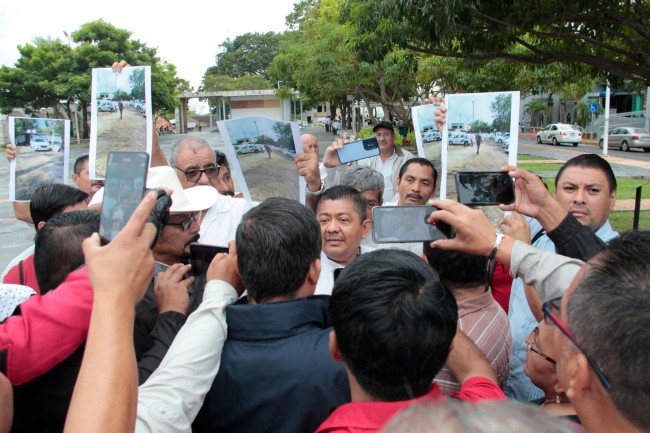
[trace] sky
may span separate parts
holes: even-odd
[[[220,44],[228,38],[233,39],[238,35],[250,32],[285,31],[285,16],[293,11],[293,4],[298,0],[259,0],[211,1],[199,0],[188,3],[141,0],[112,0],[97,2],[73,0],[59,1],[32,0],[26,4],[8,0],[0,0],[0,65],[13,67],[20,56],[16,46],[32,43],[35,37],[49,37],[67,42],[64,32],[70,34],[80,28],[82,24],[101,19],[119,28],[132,31],[131,39],[138,39],[150,47],[157,47],[159,57],[175,65],[179,77],[188,80],[195,89],[199,86],[205,70],[215,64],[215,56],[221,51]]]

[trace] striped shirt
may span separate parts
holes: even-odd
[[[509,361],[512,345],[512,337],[507,315],[494,299],[490,290],[478,296],[458,301],[458,328],[464,332],[476,345],[483,353],[497,375],[498,383],[503,389],[509,374]],[[435,378],[434,382],[438,384],[445,395],[450,396],[460,390],[460,385],[452,374],[447,368],[443,368]]]

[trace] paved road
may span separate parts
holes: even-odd
[[[4,267],[10,260],[33,241],[34,230],[23,223],[14,219],[12,203],[8,202],[9,167],[4,156],[0,156],[0,234],[2,241],[0,245],[0,270]],[[608,159],[618,177],[644,177],[650,179],[650,154],[637,151],[627,152],[611,149]],[[581,144],[577,147],[541,145],[537,145],[528,134],[522,134],[520,138],[520,144],[519,153],[529,153],[560,160],[566,160],[581,153],[601,153],[597,146]],[[319,140],[319,151],[322,157],[325,149],[332,141],[334,137],[322,128],[306,128],[301,132],[314,134]],[[218,133],[213,131],[189,134],[206,140],[215,148],[222,147],[223,143]],[[159,136],[162,150],[168,155],[170,147],[180,136],[174,135]],[[73,146],[70,152],[70,170],[77,157],[88,152],[87,144],[79,146]]]

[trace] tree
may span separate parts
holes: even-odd
[[[503,1],[437,0],[360,0],[353,2],[342,2],[342,18],[356,29],[350,41],[366,60],[379,59],[397,46],[417,52],[446,57],[453,57],[484,61],[499,59],[535,64],[569,63],[587,65],[593,74],[604,73],[617,82],[627,79],[650,83],[650,33],[648,27],[650,4],[647,0],[633,1],[610,0],[569,2],[565,1],[543,0],[533,3],[526,0]]]
[[[500,131],[505,131],[510,130],[512,102],[512,94],[498,94],[490,105],[490,110],[494,116],[492,124],[493,129]]]
[[[548,102],[544,100],[536,99],[528,103],[524,109],[524,112],[529,113],[531,117],[531,126],[543,126],[543,115],[547,114],[548,108]]]
[[[269,32],[265,33],[247,33],[238,36],[233,40],[228,39],[219,45],[225,51],[216,55],[216,65],[211,67],[207,70],[205,75],[223,75],[236,78],[248,75],[260,75],[268,79],[268,68],[278,51],[279,43],[282,37],[282,33]]]
[[[148,47],[139,41],[129,39],[131,34],[128,30],[119,29],[101,19],[83,25],[70,35],[75,45],[72,49],[58,39],[54,40],[38,38],[33,43],[18,47],[21,55],[14,68],[4,67],[0,68],[0,108],[4,112],[8,112],[15,107],[26,107],[27,111],[37,110],[41,107],[54,107],[57,112],[61,105],[71,119],[71,104],[76,103],[82,113],[81,132],[86,139],[89,134],[87,109],[91,100],[91,68],[110,66],[116,59],[125,59],[132,65],[150,65],[152,73],[152,103],[154,112],[171,112],[179,102],[175,95],[179,91],[189,88],[189,83],[177,77],[175,66],[160,61],[156,54],[156,49]]]
[[[201,89],[201,91],[223,91],[246,90],[253,90],[268,89],[273,87],[273,83],[262,76],[258,75],[245,75],[241,77],[235,78],[224,75],[208,74],[206,73],[203,78]]]

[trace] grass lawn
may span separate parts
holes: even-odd
[[[609,220],[614,230],[620,233],[632,229],[633,225],[633,211],[621,211],[619,212],[612,212],[609,216]],[[650,211],[642,211],[640,214],[638,229],[641,230],[650,230]]]
[[[556,173],[561,168],[563,164],[559,163],[520,163],[516,166],[525,169],[534,173],[537,172],[552,172]]]
[[[518,161],[537,160],[545,160],[550,159],[541,156],[526,154],[519,154],[518,157]]]

